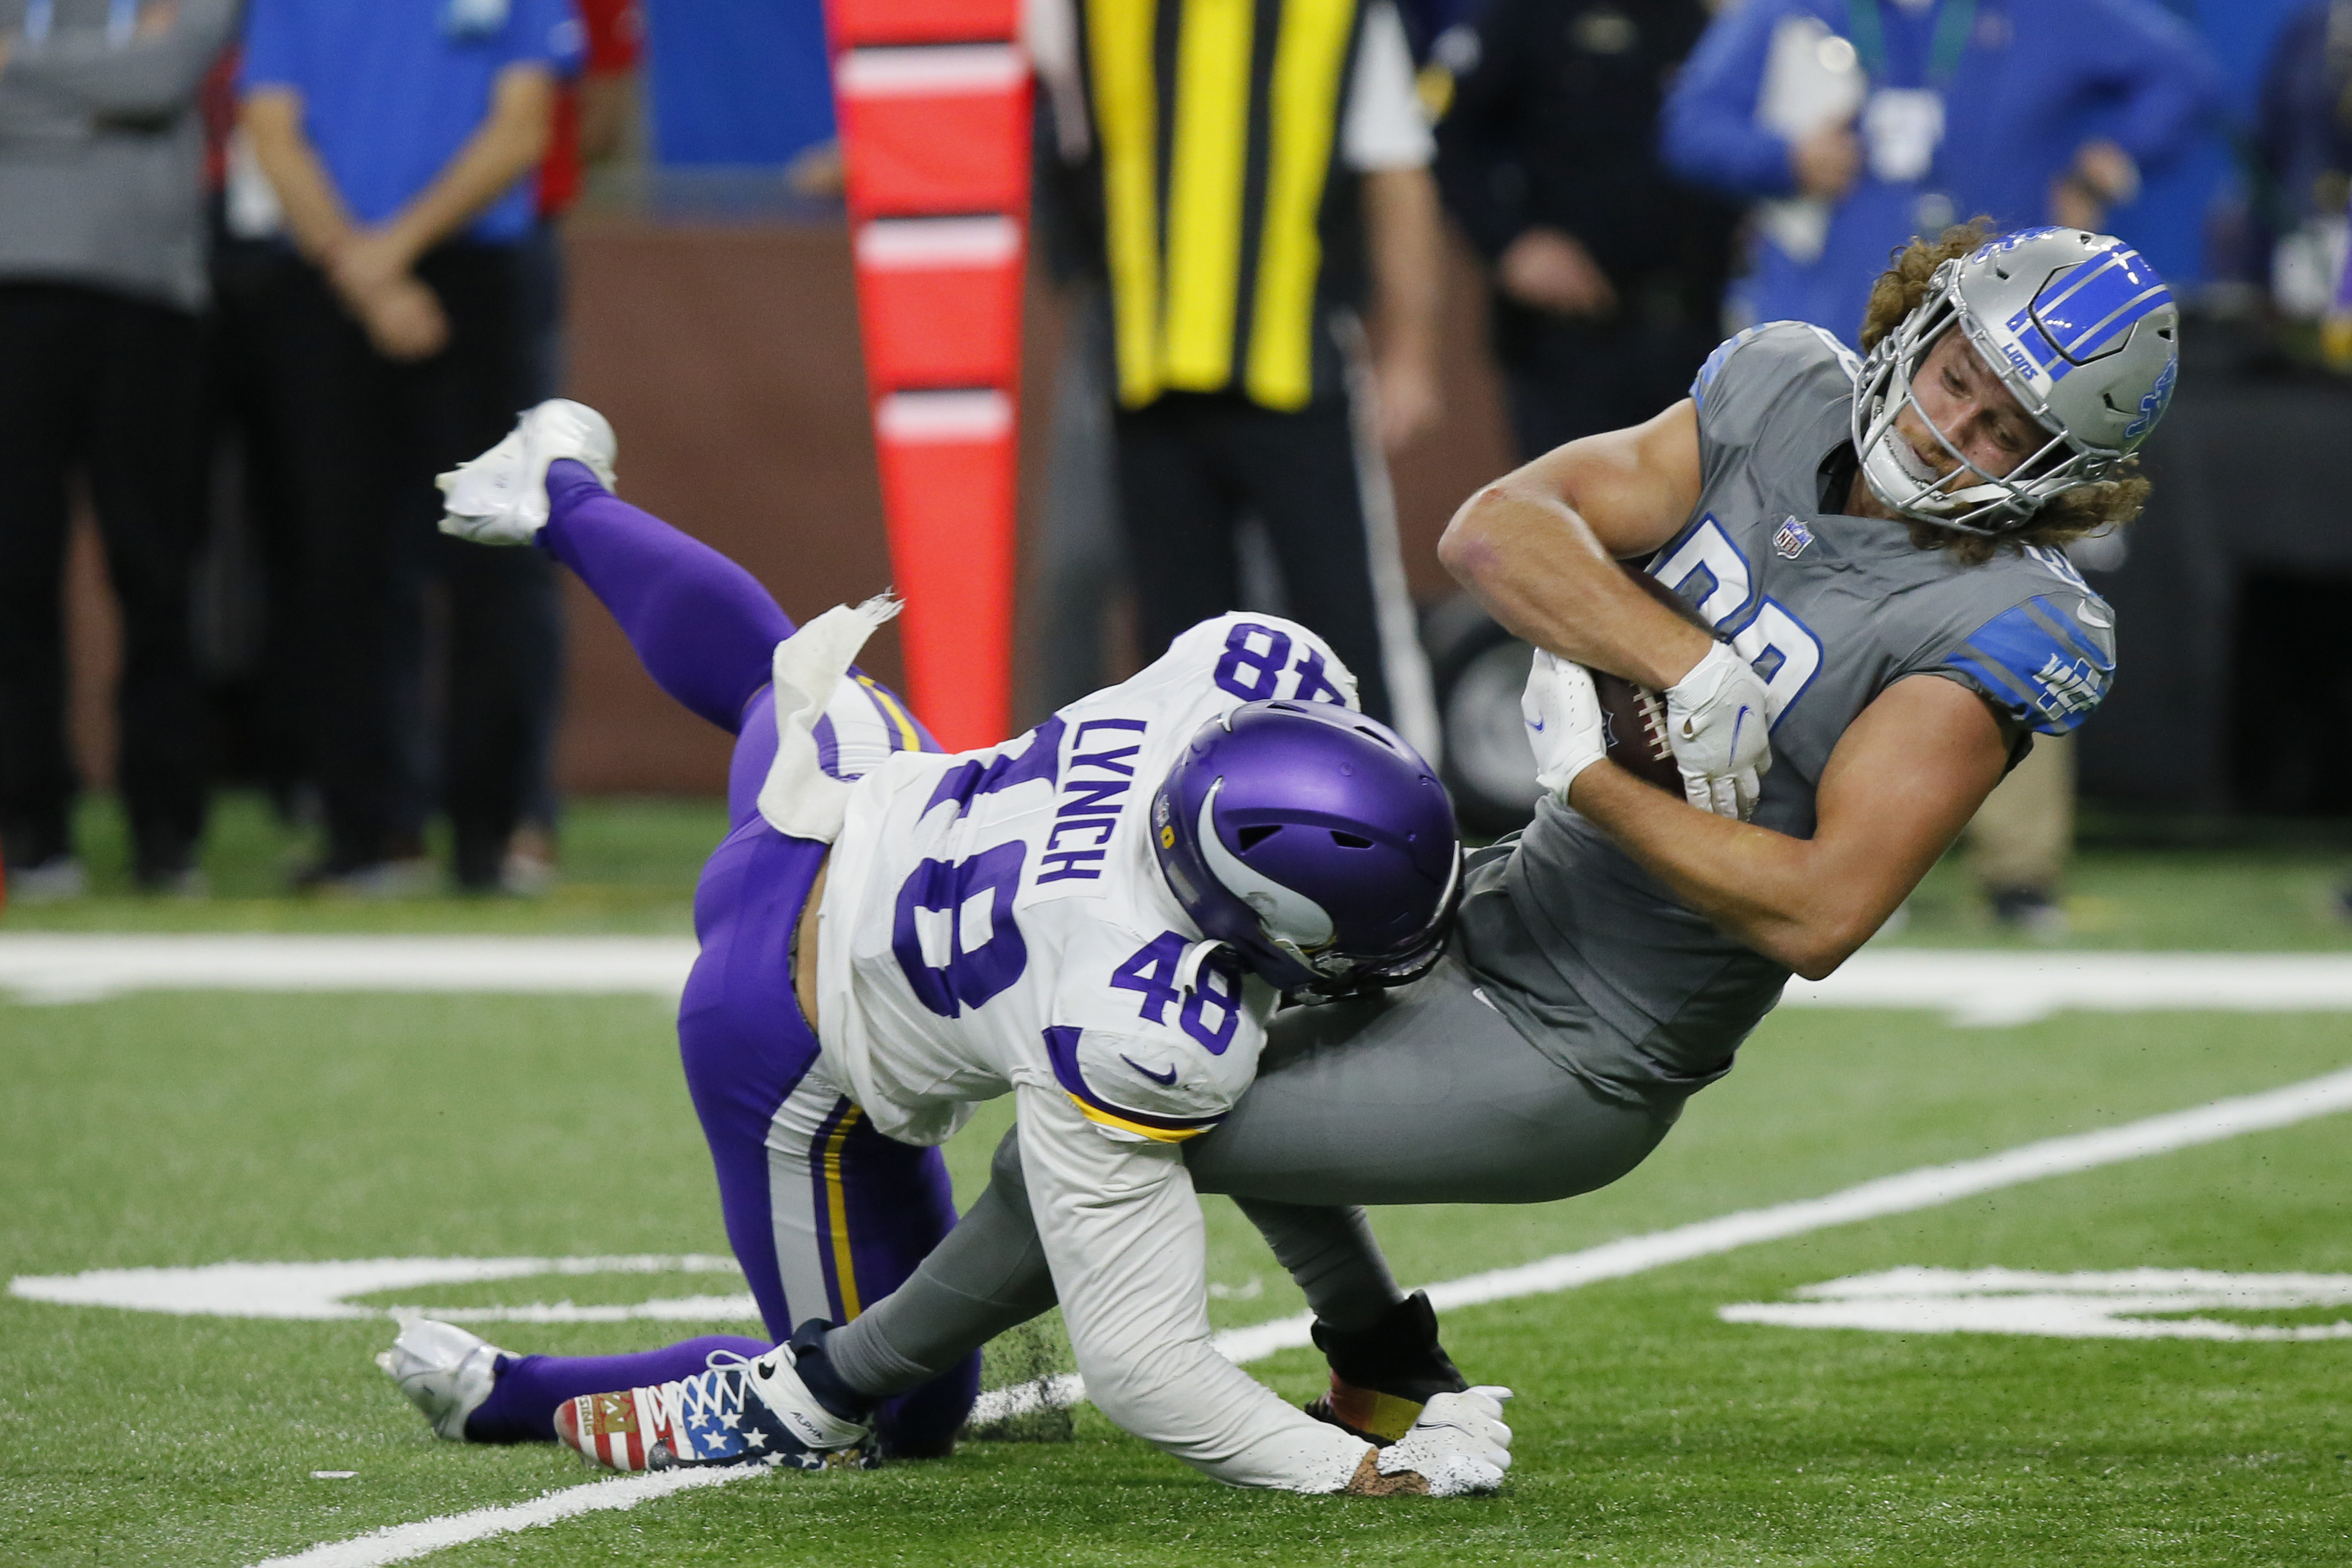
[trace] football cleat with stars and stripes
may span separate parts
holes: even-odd
[[[562,1439],[591,1459],[618,1470],[635,1472],[688,1467],[769,1464],[803,1469],[872,1468],[871,1425],[844,1419],[823,1407],[794,1371],[793,1347],[788,1343],[751,1360],[722,1350],[711,1353],[706,1371],[663,1385],[577,1396],[559,1407],[554,1423]]]

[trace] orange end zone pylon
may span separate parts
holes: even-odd
[[[1030,72],[1018,41],[1018,0],[828,0],[827,9],[865,351],[895,581],[908,606],[901,623],[909,691],[917,713],[950,750],[1002,741],[1010,728],[1021,318],[1030,164]]]

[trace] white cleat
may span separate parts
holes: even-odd
[[[454,1441],[466,1441],[465,1422],[488,1398],[495,1385],[497,1358],[513,1355],[458,1326],[429,1319],[417,1319],[404,1325],[391,1349],[375,1356],[376,1363],[424,1415],[440,1437]]]
[[[522,413],[514,430],[488,452],[436,478],[446,500],[441,531],[478,543],[495,545],[527,545],[548,520],[551,507],[545,480],[550,464],[566,457],[583,463],[608,489],[614,486],[617,444],[609,423],[593,408],[570,400],[553,398]]]

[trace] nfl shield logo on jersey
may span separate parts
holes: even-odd
[[[1807,526],[1790,515],[1784,521],[1774,536],[1774,548],[1777,553],[1786,559],[1794,559],[1813,542],[1813,537]]]

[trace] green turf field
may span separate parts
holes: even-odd
[[[865,1474],[765,1477],[447,1550],[425,1563],[1512,1562],[1707,1564],[2309,1564],[2352,1563],[2352,1338],[2268,1343],[1803,1329],[1723,1322],[1726,1304],[1792,1301],[1802,1286],[1903,1267],[2352,1274],[2352,1114],[2337,1114],[1586,1286],[1449,1312],[1447,1343],[1473,1377],[1514,1385],[1517,1464],[1504,1495],[1458,1502],[1297,1500],[1219,1488],[1081,1411],[1070,1443],[970,1442],[953,1459]],[[649,999],[202,995],[0,1009],[0,1277],[241,1261],[722,1252],[714,1192],[661,1006]],[[473,1450],[435,1441],[367,1358],[390,1339],[388,1322],[234,1321],[0,1298],[0,1563],[246,1564],[387,1526],[526,1500],[596,1479],[562,1450]],[[1443,1280],[2303,1080],[2352,1066],[2352,1015],[2072,1014],[2017,1028],[1956,1030],[1928,1013],[1790,1011],[1775,1016],[1645,1167],[1608,1191],[1549,1207],[1384,1211],[1377,1224],[1404,1278]],[[7,915],[10,927],[678,930],[702,810],[646,807],[574,817],[568,889],[541,905],[428,900],[394,908],[286,902],[257,874],[205,905],[110,899]],[[2345,948],[2324,907],[2331,864],[2243,852],[2094,856],[2077,894],[2115,901],[2100,946]],[[1300,1301],[1236,1214],[1213,1204],[1212,1316],[1227,1327],[1293,1313]],[[596,1275],[429,1288],[434,1303],[622,1302],[732,1289],[709,1275]],[[501,1344],[554,1351],[641,1349],[703,1326],[636,1322],[486,1326]],[[1906,940],[1960,941],[1973,929],[1954,881],[1939,879]],[[1313,1353],[1289,1351],[1253,1369],[1294,1397],[1319,1381]],[[968,1193],[1003,1118],[985,1114],[950,1151]],[[2325,1326],[2352,1307],[2220,1315],[2252,1324]]]

